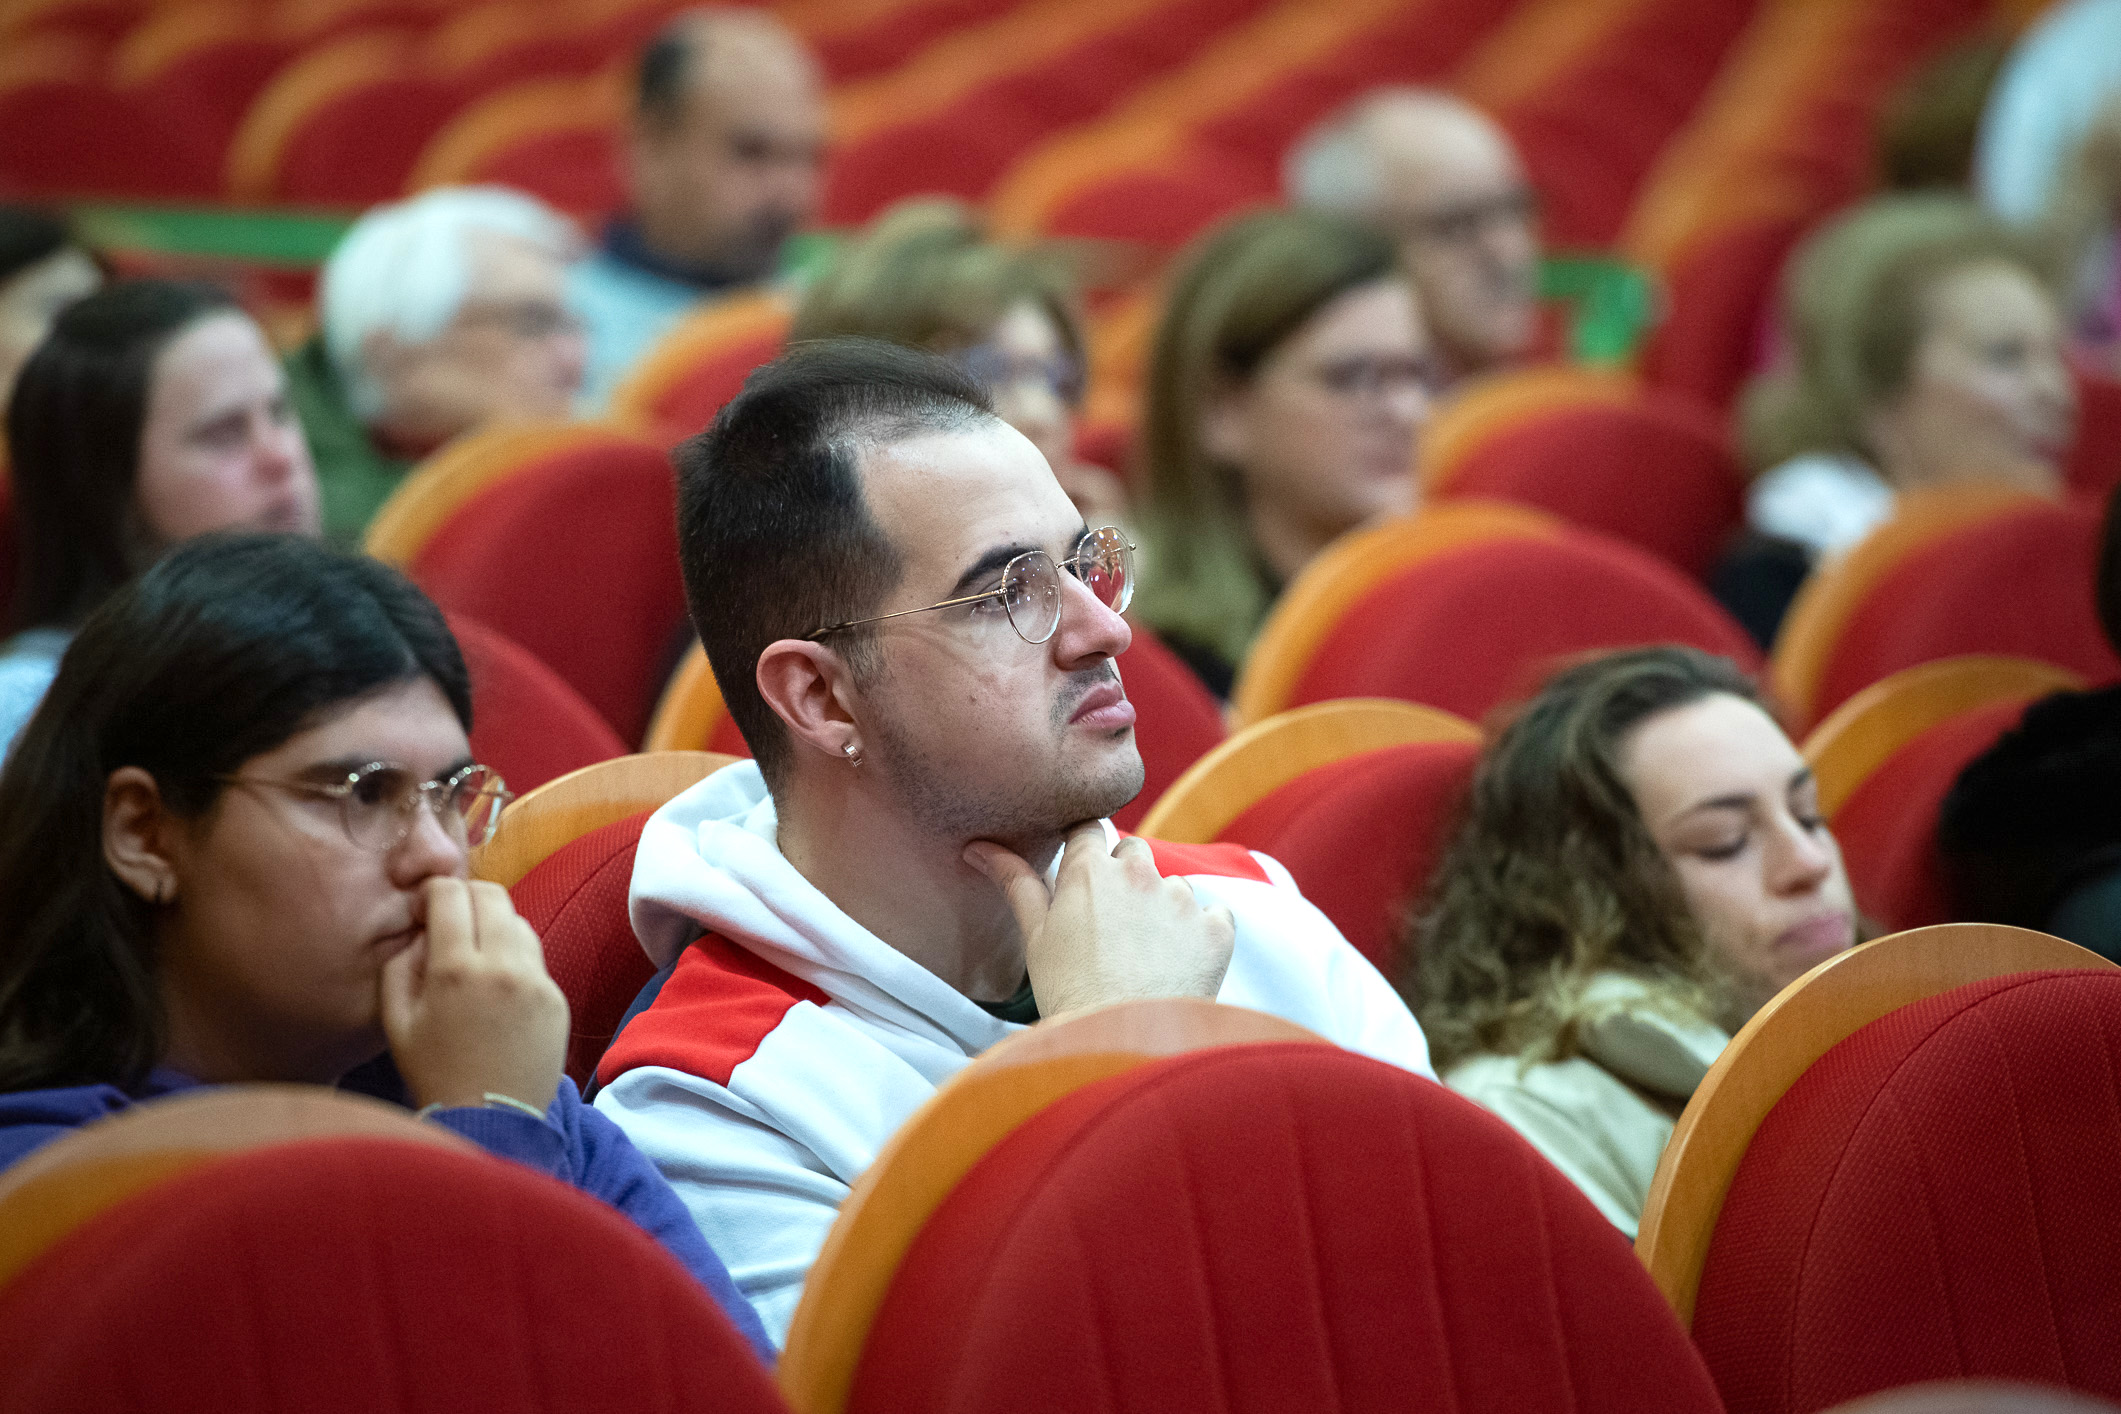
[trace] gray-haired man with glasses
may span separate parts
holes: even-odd
[[[777,1341],[784,1338],[808,1268],[848,1189],[900,1123],[951,1073],[1014,1030],[1041,1017],[1144,996],[1206,997],[1283,1015],[1351,1047],[1428,1074],[1426,1042],[1401,1000],[1271,861],[1234,846],[1182,847],[1119,837],[1104,819],[1138,793],[1144,776],[1121,674],[1135,550],[1121,529],[1086,526],[1033,445],[993,415],[980,389],[944,359],[851,338],[806,345],[757,373],[709,430],[677,451],[681,548],[692,612],[728,706],[757,759],[721,770],[659,811],[643,832],[629,899],[637,934],[661,972],[603,1060],[599,1104],[671,1180]]]

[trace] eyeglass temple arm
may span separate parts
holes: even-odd
[[[1004,587],[943,601],[929,605],[830,625],[808,635],[805,641],[816,641],[830,634],[854,627],[899,617],[967,604],[1001,596],[1008,592]]]

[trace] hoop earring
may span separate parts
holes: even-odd
[[[850,765],[859,768],[863,763],[863,759],[855,744],[851,742],[843,743],[842,751]]]
[[[166,880],[157,879],[152,900],[152,904],[157,907],[165,906],[168,901],[168,889]]]

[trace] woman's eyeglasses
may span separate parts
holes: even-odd
[[[410,834],[422,804],[431,810],[447,835],[469,849],[491,840],[504,807],[514,797],[498,773],[481,764],[468,765],[444,779],[421,781],[406,767],[374,761],[334,781],[317,781],[226,775],[214,777],[222,783],[269,787],[336,801],[346,835],[356,846],[387,853]]]
[[[1044,550],[1027,551],[1012,558],[1004,568],[998,588],[917,608],[833,624],[808,635],[813,642],[836,632],[892,618],[946,608],[987,603],[997,603],[1018,635],[1031,644],[1043,644],[1057,631],[1061,618],[1063,594],[1059,575],[1063,570],[1081,580],[1106,607],[1123,614],[1130,603],[1134,585],[1134,546],[1120,529],[1108,527],[1086,533],[1073,556],[1057,564]]]

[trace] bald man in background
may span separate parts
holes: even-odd
[[[1431,329],[1444,387],[1475,374],[1510,365],[1531,355],[1541,335],[1537,295],[1541,252],[1535,198],[1511,141],[1489,117],[1449,93],[1416,88],[1388,88],[1370,92],[1313,129],[1288,153],[1284,180],[1291,204],[1342,214],[1387,230],[1398,239]]]
[[[802,42],[768,13],[747,9],[700,9],[676,16],[642,53],[622,155],[630,207],[608,227],[598,249],[571,273],[569,293],[589,335],[584,404],[600,410],[624,372],[674,323],[702,303],[773,279],[788,237],[810,220],[818,205],[826,150],[827,118],[822,73]]]

